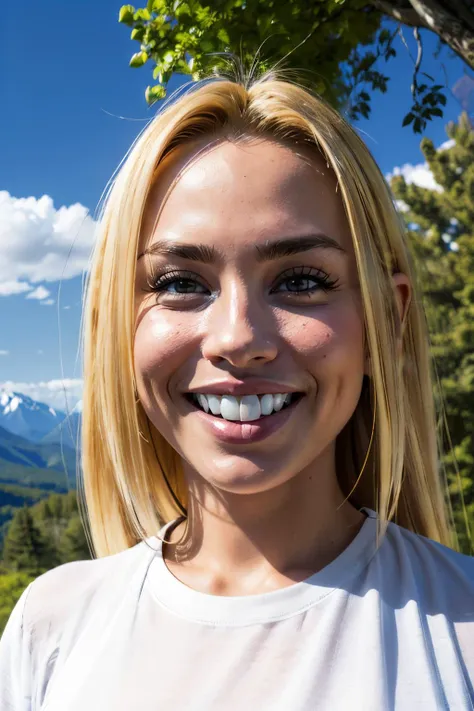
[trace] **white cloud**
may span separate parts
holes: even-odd
[[[4,356],[9,355],[9,351],[7,350],[0,350],[0,356]]]
[[[386,179],[389,183],[392,177],[400,175],[404,177],[407,184],[414,184],[420,187],[441,192],[443,192],[443,188],[436,182],[427,162],[415,164],[407,163],[401,166],[395,167],[392,172],[385,175]],[[439,145],[438,150],[446,150],[455,146],[455,141],[450,139]]]
[[[40,301],[40,304],[43,305],[52,305],[56,302],[55,301],[54,299],[48,299],[44,301]]]
[[[5,280],[7,281],[0,281],[0,296],[7,296],[22,293],[26,291],[30,291],[32,288],[29,284],[25,282],[17,281]],[[0,248],[0,254],[1,252],[1,246]]]
[[[395,167],[392,172],[385,176],[390,183],[391,178],[395,176],[402,175],[408,185],[412,183],[420,187],[441,192],[443,191],[442,187],[435,181],[432,173],[427,163],[412,165],[414,164],[407,163],[400,167]]]
[[[453,139],[449,139],[444,142],[439,146],[438,150],[445,150],[451,148],[455,145],[455,140]]]
[[[72,205],[55,208],[51,197],[44,195],[40,197],[16,198],[5,191],[0,191],[0,297],[32,290],[32,285],[42,282],[53,282],[82,275],[87,268],[94,241],[96,224],[84,206],[78,203]]]
[[[29,396],[35,400],[46,403],[56,409],[70,412],[76,405],[80,408],[79,402],[82,397],[82,393],[83,383],[82,379],[59,379],[55,380],[34,382],[28,382],[0,381],[0,389],[5,389],[11,391],[17,391]]]
[[[399,212],[403,212],[404,213],[409,211],[409,206],[402,200],[397,199],[396,198],[395,203]]]
[[[26,297],[28,299],[36,299],[41,300],[46,298],[50,293],[51,292],[42,286],[40,286],[35,289],[27,294]]]

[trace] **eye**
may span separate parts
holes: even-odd
[[[186,294],[206,293],[207,289],[196,280],[196,276],[193,272],[179,271],[171,271],[157,276],[153,276],[147,280],[147,288],[143,291],[157,293],[166,293],[167,296],[176,297],[181,297]]]
[[[281,291],[277,291],[275,286],[271,293],[283,293],[295,295],[303,295],[307,297],[317,292],[323,291],[328,292],[337,288],[338,284],[338,280],[332,280],[330,276],[322,270],[309,267],[294,267],[281,275],[277,283],[277,287],[284,285],[287,287]]]
[[[292,268],[281,274],[276,284],[269,293],[276,293],[288,295],[294,298],[308,298],[321,292],[328,292],[337,288],[339,280],[334,280],[325,272],[319,269],[301,266]],[[142,291],[165,295],[167,299],[191,300],[196,295],[209,294],[209,289],[202,284],[195,273],[188,271],[172,270],[159,275],[153,274],[147,280],[147,287]]]

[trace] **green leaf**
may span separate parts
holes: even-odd
[[[443,111],[439,108],[436,107],[431,109],[431,114],[435,116],[443,117]]]
[[[184,17],[192,17],[192,13],[190,9],[189,4],[185,2],[181,2],[177,8],[176,7],[175,13],[176,19],[181,20],[181,22]]]
[[[133,5],[125,5],[120,8],[119,15],[119,22],[132,26],[134,19],[134,13],[135,11]]]
[[[140,8],[142,9],[139,9],[135,12],[134,17],[135,21],[148,21],[151,19],[151,15],[149,11],[144,8]]]
[[[217,37],[223,44],[228,45],[230,44],[230,40],[229,35],[226,29],[222,28],[220,29],[219,29],[217,33]]]
[[[148,56],[147,52],[142,51],[142,52],[135,53],[131,58],[129,64],[129,66],[134,67],[139,67],[143,66],[148,59]]]
[[[442,104],[444,107],[446,104],[446,96],[443,94],[439,94],[438,97],[438,102]]]
[[[402,125],[403,127],[408,125],[413,121],[415,117],[413,113],[411,112],[409,112],[404,118]]]
[[[208,53],[214,51],[215,47],[214,43],[208,40],[202,40],[200,44],[200,50],[204,53]]]
[[[166,91],[165,87],[160,85],[154,86],[148,86],[145,93],[145,97],[148,104],[150,105],[161,99],[163,99],[166,95]]]
[[[370,106],[365,102],[360,102],[358,107],[360,112],[364,117],[364,118],[368,119],[370,112]]]
[[[140,27],[136,27],[132,30],[131,34],[131,38],[132,40],[136,40],[141,42],[144,36],[146,31],[145,27],[141,26]]]

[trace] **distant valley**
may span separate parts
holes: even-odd
[[[30,505],[54,492],[63,493],[76,488],[76,468],[78,464],[78,444],[80,440],[81,412],[77,405],[68,415],[45,404],[32,399],[22,393],[0,390],[0,529],[13,517],[14,509],[25,504]]]

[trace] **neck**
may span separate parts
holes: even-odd
[[[202,478],[186,473],[190,489],[188,520],[176,527],[163,549],[163,555],[172,573],[190,587],[212,594],[229,595],[256,594],[276,589],[303,580],[324,567],[337,557],[353,539],[366,517],[345,500],[338,484],[334,466],[325,466],[321,460],[318,465],[301,471],[282,484],[269,490],[252,494],[236,494],[220,490],[217,494]]]

